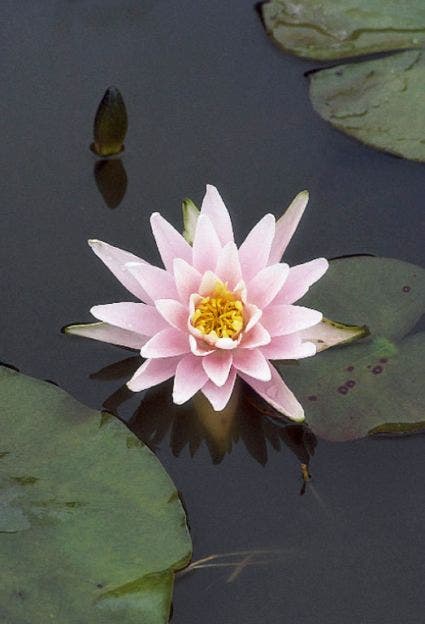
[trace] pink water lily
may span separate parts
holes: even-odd
[[[93,250],[119,280],[140,302],[125,302],[95,306],[90,311],[101,323],[84,326],[74,326],[73,333],[116,344],[138,349],[145,361],[126,385],[133,391],[140,391],[174,377],[173,401],[181,405],[199,391],[205,395],[215,410],[222,411],[228,402],[238,375],[279,412],[296,421],[304,420],[303,408],[283,380],[270,360],[297,359],[316,354],[315,333],[320,330],[322,314],[318,311],[293,304],[328,270],[328,260],[320,258],[290,268],[281,258],[299,222],[308,200],[308,192],[300,193],[277,223],[272,213],[265,215],[249,233],[239,249],[235,243],[230,216],[216,188],[208,185],[200,213],[192,212],[184,237],[158,213],[151,215],[151,226],[164,267],[159,268],[127,252],[96,240],[88,241]],[[188,243],[193,234],[193,246]]]

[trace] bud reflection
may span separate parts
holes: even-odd
[[[103,198],[107,206],[112,209],[118,207],[125,195],[127,187],[127,176],[125,168],[120,158],[116,159],[103,159],[96,162],[94,166],[94,176],[97,187]]]

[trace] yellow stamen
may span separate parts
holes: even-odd
[[[215,338],[236,338],[244,326],[243,303],[231,292],[226,287],[222,282],[218,282],[213,292],[210,296],[203,298],[196,306],[194,313],[191,318],[192,325],[202,333],[206,335],[210,335]]]

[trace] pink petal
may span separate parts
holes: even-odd
[[[189,263],[192,261],[192,249],[181,234],[167,221],[158,213],[153,213],[150,220],[153,234],[162,260],[166,269],[172,272],[173,268],[173,259],[180,258]]]
[[[253,277],[262,269],[267,265],[270,253],[271,246],[275,233],[275,219],[273,215],[267,213],[255,226],[250,232],[240,247],[239,254],[243,277],[247,281]]]
[[[320,279],[328,269],[329,265],[328,261],[322,257],[309,262],[291,267],[287,278],[281,290],[273,301],[273,304],[283,304],[281,303],[291,304],[295,302],[305,295],[309,289],[311,285]]]
[[[187,353],[190,349],[188,335],[173,328],[168,328],[159,332],[148,341],[143,347],[141,351],[142,357],[149,358],[159,358],[175,356]]]
[[[285,335],[299,331],[317,324],[322,320],[322,313],[311,309],[299,306],[289,305],[281,304],[283,305],[272,305],[263,310],[262,323],[271,336]]]
[[[270,363],[271,376],[271,380],[266,382],[258,380],[244,374],[239,374],[259,395],[275,409],[282,414],[295,421],[300,422],[304,421],[304,412],[302,407],[293,394],[286,385],[275,368]]]
[[[241,338],[234,340],[230,338],[220,338],[214,341],[214,346],[219,349],[229,350],[233,350],[234,349],[239,345],[240,339]]]
[[[289,266],[285,264],[274,264],[263,269],[247,284],[247,294],[249,301],[263,309],[273,300],[284,284],[289,272]]]
[[[148,295],[140,284],[129,271],[126,265],[130,262],[144,263],[145,261],[130,253],[98,240],[89,240],[88,243],[95,253],[109,269],[118,280],[123,284],[125,288],[139,299],[147,303],[152,303],[152,298]]]
[[[199,287],[198,292],[201,297],[205,297],[210,295],[216,288],[217,284],[220,280],[214,272],[210,271],[206,271],[203,276],[200,283]]]
[[[236,244],[233,242],[228,242],[222,249],[219,255],[215,272],[220,279],[227,284],[229,289],[233,289],[238,284],[242,278],[241,268],[240,266],[238,250]]]
[[[189,335],[189,341],[190,349],[193,354],[197,356],[204,356],[214,352],[214,349],[203,340],[199,340],[193,335]]]
[[[215,411],[220,411],[225,408],[231,396],[234,386],[236,377],[236,373],[235,369],[232,369],[225,384],[220,387],[216,386],[213,382],[209,381],[202,387],[202,392],[209,401]]]
[[[190,354],[180,360],[176,370],[173,391],[173,400],[175,404],[182,404],[188,400],[199,390],[204,386],[208,379],[207,375],[202,366],[202,358],[197,357]]]
[[[202,273],[208,270],[215,268],[221,249],[221,244],[209,218],[201,213],[200,217],[198,218],[193,247],[193,266]]]
[[[198,292],[199,287],[201,280],[201,274],[190,264],[181,259],[176,258],[173,265],[175,282],[179,297],[183,304],[187,302],[191,294]]]
[[[127,268],[153,300],[159,299],[170,298],[177,299],[178,297],[174,280],[173,275],[162,269],[147,263],[142,264],[128,263]]]
[[[141,367],[137,370],[131,379],[126,383],[129,389],[135,392],[141,391],[148,388],[156,385],[170,378],[175,374],[176,368],[180,359],[179,357],[170,357],[172,358],[158,359],[149,359],[143,363]]]
[[[94,323],[70,325],[64,330],[66,334],[75,335],[130,348],[139,350],[146,342],[149,339],[145,336],[100,322]]]
[[[174,327],[183,331],[187,331],[187,326],[189,315],[188,307],[178,301],[170,299],[160,299],[155,302],[156,308],[165,321]]]
[[[269,381],[271,377],[270,367],[267,360],[259,349],[240,349],[235,352],[233,360],[234,367],[239,371],[262,381]]]
[[[227,380],[232,364],[233,356],[231,351],[221,350],[215,350],[212,354],[205,356],[202,360],[203,368],[211,381],[218,386],[223,386]]]
[[[258,322],[250,331],[244,334],[241,340],[240,345],[241,348],[251,349],[266,345],[270,343],[271,337],[267,330]]]
[[[244,332],[246,333],[250,331],[258,322],[262,315],[262,310],[258,308],[253,304],[246,304],[244,310],[244,315],[246,323]]]
[[[280,261],[295,231],[304,212],[306,206],[308,202],[309,196],[307,191],[303,191],[297,195],[280,219],[276,222],[276,231],[272,245],[268,262],[270,264],[274,264]]]
[[[206,189],[206,193],[203,200],[201,208],[201,214],[208,216],[216,231],[222,245],[234,240],[232,225],[230,217],[226,207],[217,189],[211,185],[207,185]]]
[[[114,303],[116,304],[101,305],[92,307],[91,312],[97,319],[118,327],[147,336],[152,336],[161,330],[166,328],[167,324],[155,308],[155,307],[141,303],[126,302]]]
[[[287,335],[274,337],[271,343],[261,348],[263,355],[268,359],[279,359],[283,360],[298,359],[315,355],[316,353],[316,345],[312,342],[303,341],[298,333]]]

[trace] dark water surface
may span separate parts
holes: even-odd
[[[86,238],[100,238],[157,262],[158,258],[148,225],[151,211],[158,210],[180,227],[180,200],[187,195],[200,202],[207,182],[217,185],[233,215],[235,230],[242,237],[265,212],[279,214],[297,192],[307,187],[311,194],[311,204],[286,257],[291,264],[317,257],[366,252],[425,264],[423,241],[425,166],[372,151],[329,128],[312,110],[303,73],[316,64],[286,56],[269,41],[249,0],[113,1],[3,1],[2,6],[2,95],[0,99],[2,199],[1,256],[2,312],[0,358],[34,377],[52,379],[83,402],[97,408],[124,382],[113,371],[90,379],[91,374],[132,354],[108,345],[64,337],[59,330],[65,323],[88,319],[90,305],[123,300],[123,290],[87,247]],[[202,439],[215,423],[197,424],[192,406],[169,411],[166,386],[151,394],[152,409],[139,414],[132,425],[152,446],[182,492],[192,530],[195,560],[211,554],[259,550],[241,570],[223,567],[201,569],[177,580],[174,604],[174,624],[193,622],[219,623],[423,624],[425,465],[423,436],[333,444],[318,441],[310,466],[314,478],[301,497],[300,461],[305,461],[315,444],[296,427],[283,433],[247,408],[235,429],[236,442],[220,463],[224,447]],[[97,160],[89,150],[93,116],[107,85],[116,84],[124,95],[129,116],[129,132],[121,161],[127,175],[127,192],[114,210],[105,205],[93,175]],[[141,398],[131,396],[119,410],[128,421]]]

